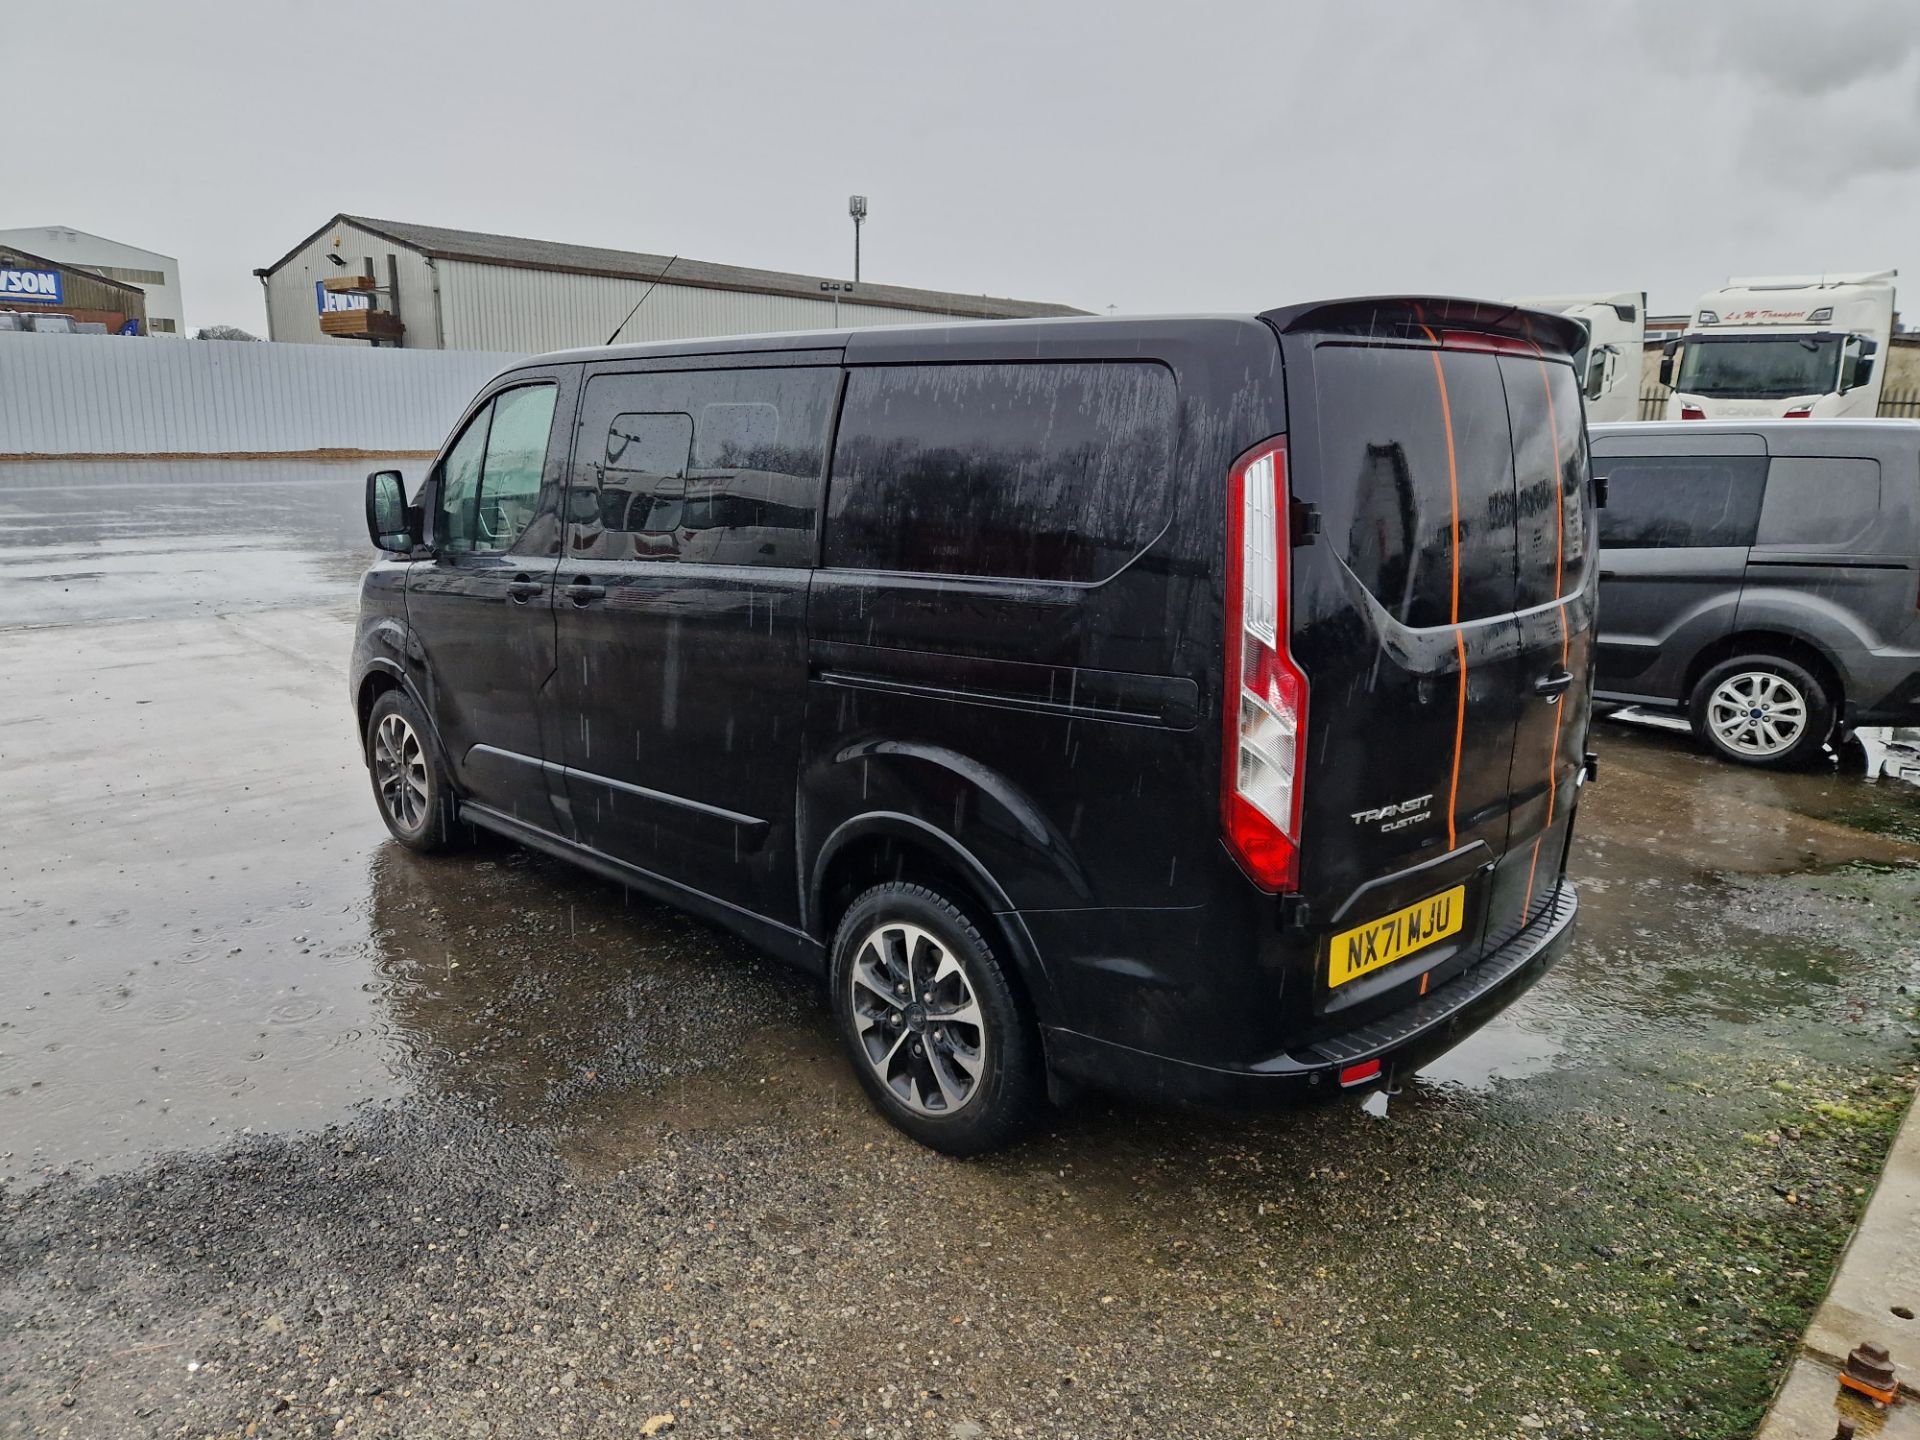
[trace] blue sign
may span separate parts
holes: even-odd
[[[317,313],[322,314],[345,311],[368,310],[372,309],[372,295],[365,292],[333,292],[326,290],[323,281],[315,281]]]
[[[0,300],[23,301],[58,305],[63,303],[62,277],[59,271],[30,269],[0,268]]]

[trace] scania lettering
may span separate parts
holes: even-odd
[[[1665,418],[1676,420],[1871,417],[1878,412],[1894,318],[1895,270],[1842,274],[1731,279],[1727,288],[1703,296],[1684,335],[1668,343],[1659,373],[1662,383],[1672,387]]]

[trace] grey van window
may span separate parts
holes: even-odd
[[[1604,548],[1746,547],[1754,543],[1767,467],[1763,456],[1639,455],[1596,459],[1595,470],[1608,478],[1608,506],[1601,511],[1600,540]]]
[[[1335,344],[1320,345],[1314,365],[1324,531],[1360,583],[1401,623],[1417,629],[1448,625],[1453,617],[1455,492],[1458,496],[1459,620],[1466,621],[1514,611],[1516,534],[1513,447],[1501,370],[1493,354],[1378,345]],[[1545,434],[1544,399],[1524,428],[1528,435]],[[1578,399],[1569,402],[1577,426]]]
[[[1779,546],[1836,546],[1857,542],[1870,532],[1878,519],[1881,497],[1880,463],[1869,458],[1777,457],[1771,461],[1755,543]]]
[[[1154,363],[997,363],[863,368],[850,371],[830,489],[824,559],[829,566],[925,573],[1086,582],[1107,579],[1154,540],[1168,524],[1177,415],[1177,390],[1170,371]]]
[[[812,367],[603,374],[587,382],[568,502],[568,554],[593,559],[646,559],[803,567],[813,562],[826,436],[838,384],[838,370]]]

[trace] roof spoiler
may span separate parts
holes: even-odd
[[[1467,331],[1526,343],[1573,356],[1588,343],[1585,327],[1564,315],[1521,307],[1508,302],[1425,296],[1380,296],[1317,302],[1265,311],[1259,316],[1284,334],[1312,332],[1399,339],[1421,338],[1423,332]]]

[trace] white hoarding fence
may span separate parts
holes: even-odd
[[[0,456],[48,455],[303,454],[337,449],[388,453],[434,451],[480,385],[520,357],[512,354],[313,345],[0,332]]]

